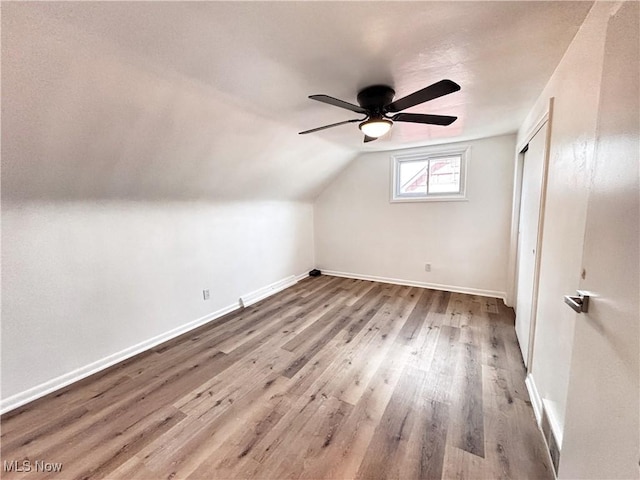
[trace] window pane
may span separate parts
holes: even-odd
[[[430,194],[445,193],[460,193],[460,172],[461,156],[447,156],[449,157],[430,158],[430,168],[428,178],[428,191]]]
[[[419,161],[407,161],[399,163],[399,185],[400,189],[399,193],[402,195],[409,194],[427,194],[427,176],[428,160],[421,160]]]

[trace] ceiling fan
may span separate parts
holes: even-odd
[[[364,118],[348,120],[304,131],[298,134],[306,134],[350,123],[361,122],[358,127],[365,134],[364,143],[375,140],[388,132],[395,121],[448,126],[458,118],[453,116],[407,113],[396,113],[422,103],[460,90],[460,86],[451,80],[444,79],[395,101],[393,99],[395,92],[391,87],[384,85],[376,85],[365,88],[358,93],[357,98],[359,106],[325,95],[312,95],[308,98],[315,100],[365,115]]]

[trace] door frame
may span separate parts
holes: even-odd
[[[506,304],[515,307],[515,301],[517,297],[518,259],[518,249],[520,214],[523,174],[525,153],[531,140],[542,128],[546,128],[546,137],[543,158],[539,216],[537,233],[532,297],[529,332],[529,342],[526,361],[527,372],[531,373],[533,362],[538,295],[544,224],[548,173],[552,128],[554,97],[550,97],[547,109],[517,147],[516,154],[514,177],[514,191],[513,195],[508,268],[507,300]]]

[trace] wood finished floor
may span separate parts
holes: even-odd
[[[549,479],[553,477],[524,385],[525,373],[515,336],[513,312],[497,299],[325,276],[306,280],[253,306],[231,314],[2,417],[1,460],[63,462],[60,474],[3,472],[1,478],[216,479],[297,479],[499,479]]]

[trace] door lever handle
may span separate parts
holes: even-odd
[[[584,313],[588,312],[589,296],[587,293],[588,292],[577,290],[577,296],[564,295],[564,302],[568,305],[575,311],[578,313]]]

